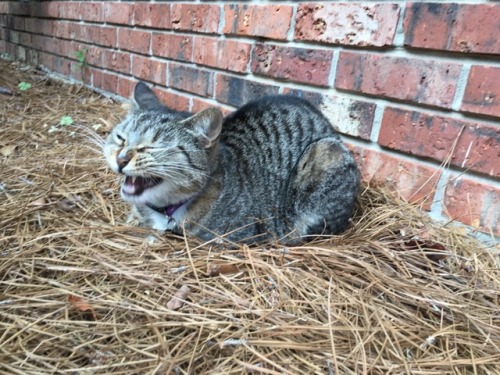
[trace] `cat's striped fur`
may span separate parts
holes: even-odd
[[[128,117],[111,132],[106,141],[104,151],[108,163],[114,171],[125,175],[121,193],[123,199],[131,203],[143,224],[159,229],[180,232],[183,227],[188,233],[206,240],[221,235],[232,241],[253,242],[272,239],[294,242],[307,236],[339,233],[345,229],[352,214],[359,185],[359,173],[354,159],[325,117],[307,101],[291,96],[266,97],[250,103],[225,118],[218,109],[208,109],[195,114],[173,111],[162,105],[151,90],[144,83],[137,83],[134,94],[133,107]]]

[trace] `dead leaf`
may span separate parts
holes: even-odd
[[[8,145],[6,146],[5,146],[0,149],[0,153],[4,156],[9,156],[14,152],[17,147],[17,145]]]
[[[30,206],[34,206],[39,207],[45,206],[47,203],[46,199],[43,197],[41,197],[30,203]]]
[[[80,297],[72,295],[71,295],[69,296],[68,297],[68,301],[73,307],[81,312],[86,313],[86,315],[91,317],[93,320],[97,320],[97,316],[95,311],[87,301]]]
[[[77,204],[82,202],[82,198],[79,196],[73,196],[75,197],[66,198],[58,202],[57,203],[57,207],[65,211],[70,211],[74,209],[77,205]]]
[[[234,264],[222,264],[210,263],[207,267],[207,272],[209,276],[217,276],[223,274],[234,274],[239,272],[239,268]]]
[[[188,286],[184,285],[175,293],[175,294],[171,300],[167,303],[167,308],[171,310],[176,310],[183,306],[184,303],[187,296],[190,292],[190,288]]]
[[[439,252],[445,252],[446,250],[445,246],[439,243],[429,240],[422,240],[415,238],[404,243],[406,247],[410,250],[424,249],[425,250],[435,250],[431,253],[426,253],[426,256],[431,260],[435,262],[445,259],[449,255],[445,254],[447,253],[439,254]]]

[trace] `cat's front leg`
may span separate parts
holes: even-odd
[[[167,216],[157,212],[153,210],[146,206],[140,205],[132,205],[131,210],[128,216],[126,223],[134,226],[149,227],[161,231],[172,231],[176,226],[175,220]]]

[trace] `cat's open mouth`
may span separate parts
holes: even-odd
[[[130,195],[141,195],[145,190],[155,186],[162,182],[162,179],[157,177],[150,177],[130,176],[126,176],[123,182],[122,189],[123,193]]]

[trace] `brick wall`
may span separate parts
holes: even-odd
[[[403,198],[420,204],[434,216],[459,221],[487,232],[500,234],[500,122],[500,2],[475,0],[471,3],[384,1],[375,2],[327,1],[323,2],[273,1],[236,2],[220,1],[0,1],[0,51],[121,96],[128,97],[137,78],[152,83],[165,103],[177,109],[197,111],[208,106],[217,106],[228,112],[251,99],[265,94],[284,93],[306,97],[320,107],[342,133],[357,155],[364,178],[369,181],[380,181],[395,188]],[[75,54],[85,50],[85,69],[81,68]]]

